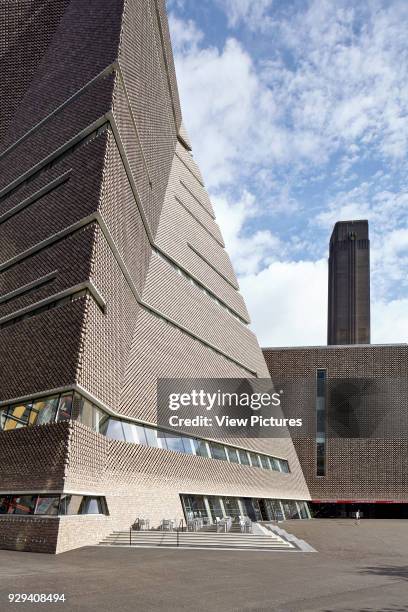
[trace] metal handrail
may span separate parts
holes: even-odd
[[[129,532],[130,547],[131,545],[132,547],[132,527],[131,525]]]
[[[179,547],[179,537],[180,527],[182,532],[183,530],[184,532],[184,520],[182,519],[181,518],[178,526],[176,530],[177,534],[177,547]]]

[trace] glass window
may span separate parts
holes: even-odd
[[[288,461],[281,459],[279,461],[281,469],[281,471],[285,473],[289,473],[290,471]]]
[[[214,522],[215,522],[218,517],[219,519],[223,518],[223,511],[221,505],[220,498],[215,496],[208,496],[208,501],[210,509],[212,520]]]
[[[15,429],[26,426],[29,421],[32,406],[31,402],[26,404],[19,404],[9,407],[7,417],[4,428],[6,430],[10,430]]]
[[[88,400],[84,399],[83,400],[80,412],[80,421],[85,425],[91,428],[93,428],[93,406]]]
[[[325,369],[318,369],[316,373],[316,476],[324,476],[326,472],[325,458],[326,456],[326,383],[327,373]]]
[[[125,438],[126,441],[131,443],[147,445],[144,429],[142,426],[138,426],[132,423],[126,422],[122,422]]]
[[[230,462],[233,463],[239,463],[238,450],[234,448],[230,447],[227,447],[228,457]]]
[[[270,465],[272,470],[275,471],[281,471],[280,467],[280,463],[278,459],[274,457],[269,457]]]
[[[80,508],[83,496],[79,495],[65,494],[61,495],[60,508],[60,514],[65,515],[75,515],[79,513],[79,508]]]
[[[92,497],[84,496],[81,503],[78,514],[101,514],[102,512],[100,498],[96,497]]]
[[[253,510],[255,514],[255,520],[258,521],[262,521],[263,519],[260,502],[261,502],[264,508],[264,504],[263,500],[260,500],[253,498],[251,500],[253,506]]]
[[[269,469],[269,464],[268,457],[267,457],[264,455],[259,455],[259,460],[260,458],[261,465],[263,469]]]
[[[72,402],[73,398],[72,393],[68,393],[70,394],[65,394],[61,395],[59,402],[58,411],[58,415],[57,419],[60,423],[60,421],[65,421],[70,419],[72,414]]]
[[[58,495],[51,496],[38,496],[38,497],[35,509],[35,514],[44,515],[58,515],[59,510],[60,496]]]
[[[55,421],[56,414],[58,403],[58,396],[52,396],[50,397],[35,401],[33,407],[33,411],[37,413],[37,417],[35,423],[37,425],[49,423]]]
[[[60,508],[60,515],[93,514],[107,514],[106,506],[104,498],[88,496],[65,494],[61,495]]]
[[[111,439],[123,441],[125,440],[124,434],[121,421],[113,418],[109,418],[108,421],[106,431],[106,436]]]
[[[176,434],[166,433],[165,436],[168,450],[170,450],[183,453],[185,452],[183,440],[181,437]]]
[[[227,461],[226,450],[225,452],[225,447],[219,444],[211,442],[210,444],[211,456],[215,459]]]
[[[203,496],[193,495],[181,495],[185,511],[187,521],[191,519],[199,517],[204,518],[208,516]]]
[[[109,423],[109,415],[102,410],[95,406],[92,406],[92,426],[95,431],[104,435],[106,435]]]
[[[196,439],[194,440],[195,450],[196,454],[202,457],[209,457],[206,441]]]
[[[139,444],[146,445],[148,445],[148,442],[146,434],[146,429],[145,427],[136,425],[135,427],[137,431],[137,435],[139,442]]]
[[[280,521],[284,520],[284,516],[282,510],[281,504],[280,504],[279,500],[275,500],[273,499],[271,500],[265,500],[266,505],[267,507],[268,513],[270,516],[270,520]]]
[[[299,518],[298,508],[297,510],[296,502],[292,500],[282,500],[282,503],[286,520],[291,519],[295,519]]]
[[[187,454],[194,454],[194,452],[193,448],[195,449],[194,441],[192,438],[184,437],[183,440],[184,447],[185,451],[183,451]]]
[[[161,448],[162,444],[158,441],[157,434],[156,430],[153,429],[148,427],[145,427],[145,433],[148,446]],[[165,449],[165,444],[163,444],[163,445]]]
[[[241,464],[250,466],[248,465],[250,465],[248,454],[246,451],[240,449],[238,452],[239,452],[239,456],[240,458]]]
[[[232,517],[233,519],[239,516],[241,513],[237,498],[229,497],[222,497],[223,501],[226,515]]]
[[[298,501],[297,503],[300,511],[300,517],[303,519],[308,519],[309,517],[308,507],[307,502],[302,501]]]
[[[260,463],[259,465],[258,456],[254,453],[249,453],[250,459],[251,459],[251,463],[253,467],[259,467]]]
[[[0,496],[0,514],[6,514],[10,512],[10,506],[11,496],[7,495],[4,495]]]
[[[29,515],[34,514],[34,511],[37,499],[37,495],[28,495],[24,496],[12,496],[11,503],[12,513],[22,515]]]

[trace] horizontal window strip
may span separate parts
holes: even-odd
[[[80,495],[68,493],[54,493],[45,491],[40,493],[31,493],[29,492],[21,494],[12,492],[0,493],[0,519],[4,516],[19,516],[54,517],[70,515],[105,515],[109,514],[105,497],[98,495]]]
[[[113,416],[77,392],[70,391],[59,394],[30,399],[2,406],[0,413],[0,419],[1,429],[7,431],[16,429],[17,424],[21,427],[40,425],[78,418],[80,422],[97,432],[111,439],[148,446],[185,454],[196,455],[204,458],[224,461],[242,466],[285,473],[290,473],[289,464],[287,460],[256,451],[163,429],[135,420],[123,419],[118,416]]]
[[[0,305],[5,304],[15,299],[26,295],[42,287],[47,284],[51,283],[57,277],[58,271],[56,270],[48,274],[6,294],[0,297]]]

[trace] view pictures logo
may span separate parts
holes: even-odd
[[[214,392],[210,392],[203,389],[193,389],[189,392],[179,393],[169,393],[168,408],[173,411],[189,407],[200,408],[207,411],[222,407],[239,408],[248,408],[254,411],[269,407],[277,407],[281,405],[281,396],[279,392],[226,392],[219,389]]]

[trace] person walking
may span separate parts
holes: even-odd
[[[358,525],[359,525],[360,520],[361,516],[360,509],[357,509],[357,510],[355,514],[355,524]]]

